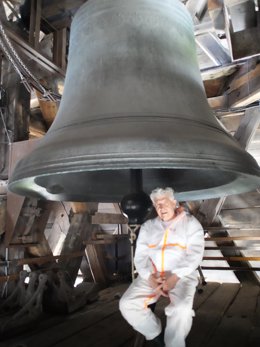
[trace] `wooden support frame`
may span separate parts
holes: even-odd
[[[27,265],[31,265],[35,264],[40,265],[55,261],[56,260],[65,260],[69,259],[70,260],[74,258],[79,258],[83,256],[84,255],[84,251],[80,251],[76,252],[73,252],[71,253],[54,256],[54,255],[43,256],[28,258],[13,259],[8,262],[16,266]],[[1,261],[0,263],[1,265]]]
[[[127,224],[128,222],[128,218],[122,214],[104,213],[95,213],[97,214],[93,215],[91,220],[92,222],[92,224]]]
[[[229,80],[226,86],[226,93],[222,95],[214,97],[208,97],[208,102],[211,108],[214,110],[224,109],[241,108],[245,107],[254,103],[258,103],[260,99],[260,64],[258,60],[254,58],[252,58],[241,64],[237,65],[237,71],[230,75]]]
[[[259,101],[260,97],[260,63],[255,59],[250,59],[240,67],[240,68],[234,75],[232,80],[229,84],[229,87],[227,95],[228,101],[228,107],[243,107],[253,103]]]
[[[74,213],[71,219],[71,223],[61,251],[61,256],[64,254],[68,254],[76,252],[83,252],[81,256],[73,259],[62,259],[58,261],[58,266],[68,273],[71,280],[74,283],[84,255],[86,256],[94,282],[96,282],[102,287],[106,286],[107,282],[104,255],[102,250],[103,245],[97,244],[88,244],[87,241],[92,239],[92,234],[96,227],[91,222],[93,215],[97,210],[99,204],[93,203],[72,203],[72,209]]]
[[[225,31],[225,26],[224,7],[224,0],[209,0],[207,1],[208,5],[208,9],[209,15],[212,21],[214,28],[219,31]]]
[[[90,234],[92,229],[90,221],[90,215],[87,213],[76,213],[72,216],[70,226],[65,239],[61,252],[60,256],[62,257],[58,261],[58,266],[62,269],[67,272],[73,284],[75,281],[82,261],[82,257],[84,254],[84,247],[83,240],[87,238],[86,235]],[[80,252],[81,256],[72,259],[64,257],[76,252]]]
[[[40,31],[41,19],[42,0],[31,0],[30,18],[29,37],[29,42],[32,46],[34,49],[38,50],[39,48]]]
[[[225,237],[209,237],[205,238],[205,241],[214,241],[219,242],[232,241],[236,240],[237,241],[243,241],[241,240],[248,241],[260,241],[260,236],[227,236]]]
[[[67,30],[68,29],[64,28],[53,32],[53,60],[55,64],[65,71],[66,69],[66,56],[67,36]]]
[[[11,40],[15,47],[22,51],[28,58],[33,60],[43,68],[48,71],[55,74],[60,76],[62,78],[66,77],[65,76],[65,72],[50,60],[44,56],[25,41],[14,32],[5,26],[4,27],[5,31],[8,36],[9,39]]]
[[[232,25],[232,16],[230,12],[234,6],[238,5],[239,6],[242,1],[225,1],[224,4],[224,9],[225,21],[227,30],[226,31],[226,35],[228,42],[233,61],[235,61],[260,55],[260,42],[259,19],[259,12],[255,11],[255,15],[257,26],[248,27],[242,30],[235,31]],[[253,14],[253,0],[251,3],[251,11]],[[229,7],[229,2],[231,3]],[[248,12],[248,6],[247,9]]]

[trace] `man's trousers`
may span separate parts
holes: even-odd
[[[197,284],[198,283],[197,274],[194,274],[180,279],[177,283],[174,289],[169,292],[169,303],[165,308],[165,312],[167,319],[165,332],[164,336],[166,347],[185,347],[185,340],[192,326],[192,318],[194,314],[192,307]],[[120,301],[120,310],[123,316],[134,329],[144,335],[147,340],[151,340],[161,333],[162,329],[160,319],[155,315],[149,307],[149,305],[157,301],[159,297],[154,295],[154,291],[149,285],[147,280],[145,280],[138,276],[123,295]]]

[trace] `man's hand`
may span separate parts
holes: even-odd
[[[152,287],[157,295],[161,295],[167,297],[168,297],[168,294],[163,290],[163,286],[165,282],[165,278],[158,276],[158,274],[151,274],[148,280],[149,285]]]
[[[151,274],[148,280],[150,286],[154,289],[155,289],[160,285],[163,283],[164,279],[159,276],[156,274]]]
[[[170,276],[163,282],[162,289],[164,292],[168,292],[169,291],[175,287],[179,279],[179,277],[175,274],[173,274]]]

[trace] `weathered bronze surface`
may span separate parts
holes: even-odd
[[[184,6],[177,0],[131,0],[106,0],[90,1],[82,6],[75,16],[72,25],[68,67],[63,97],[56,119],[36,150],[18,164],[9,184],[10,190],[19,194],[55,200],[116,202],[131,191],[131,176],[134,169],[142,170],[143,191],[148,193],[157,186],[173,186],[178,200],[195,200],[251,191],[260,185],[259,168],[256,162],[230,135],[226,133],[212,113],[207,102],[197,62],[192,20]]]

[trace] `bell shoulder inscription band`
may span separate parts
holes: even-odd
[[[111,202],[119,201],[129,192],[132,171],[137,169],[142,171],[143,190],[148,193],[157,186],[173,186],[178,200],[195,200],[245,192],[260,186],[259,168],[256,162],[219,124],[208,105],[197,61],[192,20],[184,5],[178,0],[89,0],[77,12],[72,23],[67,73],[60,108],[53,124],[37,148],[27,157],[19,162],[9,183],[10,190],[19,194],[55,200]]]

